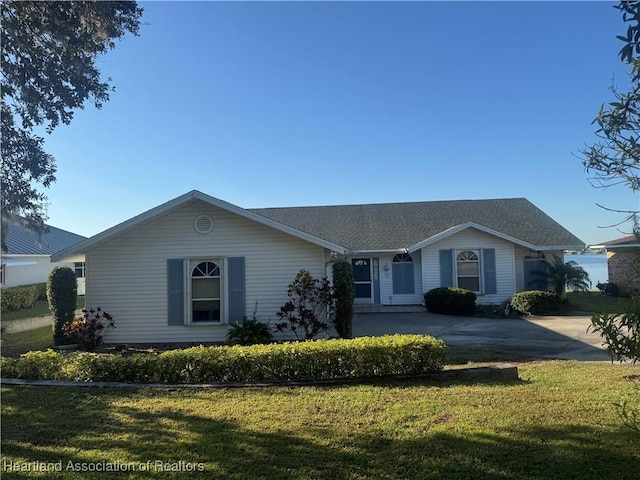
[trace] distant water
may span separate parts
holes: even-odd
[[[605,283],[608,279],[608,270],[606,254],[565,254],[564,257],[565,262],[574,261],[579,264],[582,268],[586,270],[592,283],[592,289],[596,291],[596,285],[598,282]]]

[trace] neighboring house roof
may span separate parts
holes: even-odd
[[[593,245],[592,248],[599,248],[614,249],[619,248],[640,247],[640,243],[635,235],[630,235],[624,237],[608,241],[598,245]]]
[[[20,217],[15,217],[10,220],[5,228],[5,244],[7,248],[5,254],[10,255],[51,255],[57,252],[70,247],[86,239],[87,238],[49,225],[45,225],[45,229],[43,233],[38,233],[31,229],[27,228],[25,220]]]
[[[532,248],[541,249],[556,247],[563,249],[583,247],[584,243],[523,197],[506,199],[442,201],[401,203],[253,209],[251,211],[268,217],[319,237],[344,246],[351,251],[379,251],[403,249],[410,249],[432,238],[443,239],[447,232],[454,233],[465,228],[475,227]]]
[[[340,253],[363,251],[397,251],[420,247],[467,228],[476,228],[533,249],[570,249],[583,247],[584,243],[524,198],[487,200],[471,200],[309,207],[297,207],[254,209],[244,209],[194,190],[130,219],[55,255],[51,260],[58,261],[69,256],[86,251],[183,206],[189,202],[202,201]]]

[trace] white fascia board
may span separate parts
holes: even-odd
[[[100,244],[140,226],[147,222],[155,219],[193,200],[199,200],[284,232],[296,237],[335,251],[339,253],[347,253],[345,248],[267,218],[248,211],[242,208],[195,190],[187,193],[136,216],[98,234],[55,254],[51,258],[51,262],[58,262],[81,253],[85,253]]]
[[[10,257],[3,256],[0,262],[4,265],[13,266],[17,266],[36,265],[37,261],[32,258],[30,259],[26,258],[22,258]]]
[[[578,250],[586,248],[586,245],[582,244],[576,245],[544,245],[534,247],[537,251],[541,251],[562,250],[562,251],[569,250]]]
[[[404,248],[399,249],[377,250],[354,250],[347,253],[352,256],[360,255],[358,256],[366,255],[370,256],[371,255],[380,254],[384,255],[385,254],[397,254],[408,253],[408,249]]]
[[[473,222],[468,222],[450,228],[418,243],[408,248],[408,254],[419,250],[425,247],[440,241],[469,228],[473,228],[483,232],[497,237],[532,250],[540,250],[541,248],[530,243],[510,236]]]

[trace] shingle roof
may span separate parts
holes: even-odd
[[[604,242],[600,245],[609,249],[629,247],[634,247],[638,246],[639,242],[635,235],[630,235],[624,237],[608,241],[609,242]]]
[[[19,217],[14,217],[8,224],[5,231],[6,234],[5,241],[7,248],[7,254],[20,255],[50,255],[76,244],[81,241],[87,238],[52,226],[46,225],[47,229],[44,233],[40,234],[30,229],[26,228],[23,220]]]
[[[471,222],[530,244],[538,246],[585,246],[583,242],[539,209],[525,198],[441,201],[400,203],[249,209],[251,211],[352,250],[391,250],[407,248],[451,228]]]

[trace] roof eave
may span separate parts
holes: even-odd
[[[349,255],[363,255],[386,254],[398,254],[407,253],[409,250],[406,248],[402,248],[398,249],[384,249],[362,250],[353,250],[348,252]]]

